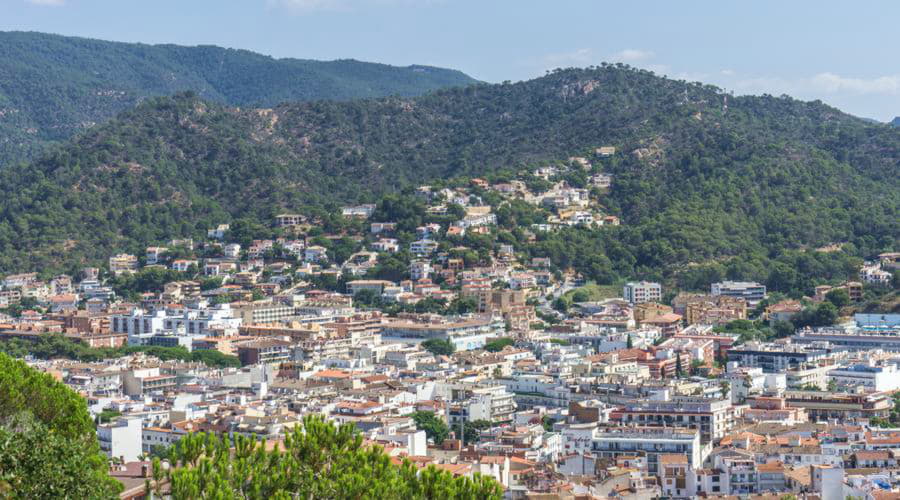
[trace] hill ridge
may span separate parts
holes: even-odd
[[[402,67],[347,59],[325,61],[291,58],[276,58],[246,50],[206,45],[190,46],[115,42],[34,32],[0,32],[0,138],[0,165],[36,157],[47,145],[64,140],[110,118],[149,97],[191,90],[206,98],[234,106],[271,106],[286,101],[330,99],[341,100],[389,95],[418,95],[444,87],[471,84],[477,81],[458,71],[420,65]]]
[[[900,233],[897,168],[900,164],[900,131],[855,118],[823,104],[776,97],[733,97],[714,87],[665,79],[643,70],[607,64],[599,68],[561,70],[528,82],[448,89],[413,98],[389,97],[363,101],[287,103],[263,112],[208,103],[191,93],[152,99],[13,174],[0,175],[0,270],[30,269],[46,264],[59,268],[98,262],[114,250],[140,251],[142,246],[180,236],[200,235],[215,224],[240,218],[267,226],[278,211],[291,210],[328,218],[342,202],[378,201],[379,196],[421,183],[444,182],[458,176],[514,177],[543,164],[565,161],[569,156],[591,156],[595,147],[615,145],[618,154],[597,164],[616,177],[614,189],[602,201],[606,211],[622,218],[624,227],[602,234],[574,232],[565,236],[593,245],[597,260],[583,264],[598,274],[643,275],[670,268],[737,257],[758,267],[783,251],[849,242],[853,252],[864,256],[896,247]],[[566,179],[575,186],[585,180],[576,175]]]

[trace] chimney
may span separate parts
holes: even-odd
[[[139,477],[145,478],[149,478],[150,476],[151,468],[150,463],[143,463],[141,466],[141,476]]]

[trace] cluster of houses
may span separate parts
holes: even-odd
[[[112,459],[111,474],[125,484],[124,498],[144,498],[148,461],[189,433],[201,431],[262,437],[276,443],[308,413],[355,425],[368,443],[381,445],[394,462],[437,467],[457,476],[488,475],[499,481],[507,498],[694,498],[698,497],[876,499],[900,496],[900,428],[894,428],[900,392],[900,314],[859,314],[835,326],[803,329],[778,340],[745,342],[727,326],[764,308],[761,319],[784,323],[803,310],[801,301],[766,302],[767,288],[760,283],[728,281],[710,283],[708,293],[678,293],[665,304],[663,285],[642,280],[623,284],[620,297],[576,302],[563,311],[552,308],[553,301],[576,292],[581,279],[571,271],[554,269],[549,258],[525,258],[507,243],[472,259],[458,241],[468,233],[490,233],[498,222],[495,211],[475,194],[486,189],[551,209],[547,230],[562,224],[618,224],[592,207],[589,191],[554,181],[544,193],[532,193],[519,181],[493,184],[474,178],[472,188],[418,189],[428,202],[427,215],[446,216],[455,204],[453,222],[429,222],[404,235],[396,221],[375,221],[376,205],[345,206],[340,213],[365,228],[365,234],[323,235],[327,238],[356,238],[358,250],[340,260],[302,233],[316,221],[286,212],[272,222],[289,237],[254,241],[246,248],[231,240],[228,224],[209,229],[206,241],[174,240],[138,255],[113,254],[104,269],[87,268],[78,277],[17,274],[0,279],[0,308],[27,305],[14,314],[0,316],[0,338],[33,340],[54,333],[92,347],[160,346],[192,352],[215,351],[234,361],[230,367],[158,359],[142,351],[97,362],[28,359],[29,364],[54,376],[84,396],[96,419],[100,448]],[[113,287],[124,276],[156,268],[180,273],[160,289],[123,297]],[[868,263],[857,282],[818,287],[809,301],[823,301],[830,290],[844,288],[853,301],[861,300],[863,287],[880,282]],[[373,278],[385,256],[409,255],[400,279]],[[415,425],[424,412],[445,424],[447,432],[436,436]],[[423,303],[466,303],[465,310],[416,310]],[[594,173],[592,187],[609,189],[612,177]],[[897,254],[881,255],[878,270],[897,265]],[[535,174],[553,180],[561,167],[544,167]],[[572,168],[590,168],[587,158],[571,158]],[[331,274],[339,289],[314,284]],[[614,155],[613,148],[599,148],[597,156]]]

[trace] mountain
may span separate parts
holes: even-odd
[[[405,96],[420,95],[439,88],[467,85],[476,81],[461,72],[425,66],[397,67],[351,60],[323,61],[273,58],[248,51],[208,46],[193,47],[121,43],[28,32],[0,32],[0,166],[33,157],[49,144],[66,139],[112,117],[151,96],[170,95],[179,91],[192,90],[204,98],[233,106],[268,107],[284,101],[319,100],[344,100],[395,95]]]
[[[900,116],[896,117],[890,122],[890,125],[896,127],[900,127]]]
[[[576,247],[583,250],[579,266],[593,275],[631,276],[726,261],[765,270],[772,259],[786,252],[841,242],[859,256],[897,247],[900,230],[900,130],[869,124],[821,103],[766,96],[733,97],[712,86],[665,79],[643,70],[605,65],[599,68],[560,70],[528,82],[448,89],[413,98],[394,97],[360,101],[290,103],[264,109],[232,108],[188,94],[151,99],[22,168],[0,171],[0,271],[24,270],[46,265],[58,270],[100,260],[117,250],[141,251],[145,245],[179,236],[200,236],[212,225],[243,217],[268,226],[281,210],[322,213],[344,202],[369,201],[414,184],[471,175],[510,176],[523,169],[592,153],[597,146],[614,145],[618,153],[600,163],[614,178],[613,190],[603,200],[607,211],[622,217],[622,227],[560,233],[561,242],[539,242],[546,254]]]

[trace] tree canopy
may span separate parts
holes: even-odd
[[[109,476],[107,459],[100,452],[93,424],[84,399],[48,374],[36,371],[21,361],[0,353],[0,497],[14,496],[24,498],[116,498],[121,485]]]
[[[233,439],[207,434],[192,434],[183,438],[172,450],[173,467],[163,471],[157,458],[154,463],[154,475],[162,481],[164,475],[175,498],[207,498],[211,499],[264,498],[284,499],[299,498],[422,499],[442,498],[453,499],[501,499],[502,487],[491,478],[477,474],[471,478],[454,476],[433,466],[419,470],[407,460],[396,466],[379,446],[367,446],[352,423],[336,425],[314,415],[305,416],[303,424],[286,431],[285,440],[270,448],[266,442],[236,434]],[[150,488],[165,489],[161,481],[153,480]]]
[[[619,216],[623,225],[597,228],[569,227],[538,233],[527,244],[522,231],[547,218],[547,211],[518,200],[506,202],[492,190],[475,193],[497,210],[499,229],[494,235],[465,234],[458,242],[467,246],[466,261],[484,260],[501,241],[527,257],[549,257],[556,269],[573,269],[602,286],[628,279],[671,281],[683,289],[705,289],[710,282],[726,279],[753,280],[798,298],[820,283],[847,280],[866,257],[900,246],[899,129],[865,122],[821,103],[766,96],[731,97],[720,89],[662,78],[644,70],[609,65],[599,68],[561,70],[527,82],[448,89],[413,98],[389,98],[344,102],[286,103],[265,111],[231,108],[187,94],[150,99],[29,164],[0,171],[0,272],[39,268],[66,271],[101,261],[116,251],[140,252],[144,247],[176,237],[200,237],[217,224],[232,221],[244,240],[258,234],[277,235],[272,216],[283,211],[323,215],[323,229],[345,229],[347,219],[331,216],[343,203],[377,202],[376,219],[399,218],[401,238],[426,217],[419,211],[424,203],[407,193],[415,184],[450,183],[473,176],[531,179],[535,168],[576,155],[590,156],[594,169],[614,176],[610,191],[594,193],[604,212]],[[339,262],[356,248],[352,241],[330,240],[329,256]],[[403,267],[387,258],[378,275],[398,279]],[[616,145],[617,153],[609,158],[595,158],[593,150],[603,144]],[[567,171],[561,180],[580,186],[586,172]],[[841,242],[841,252],[814,250]]]

